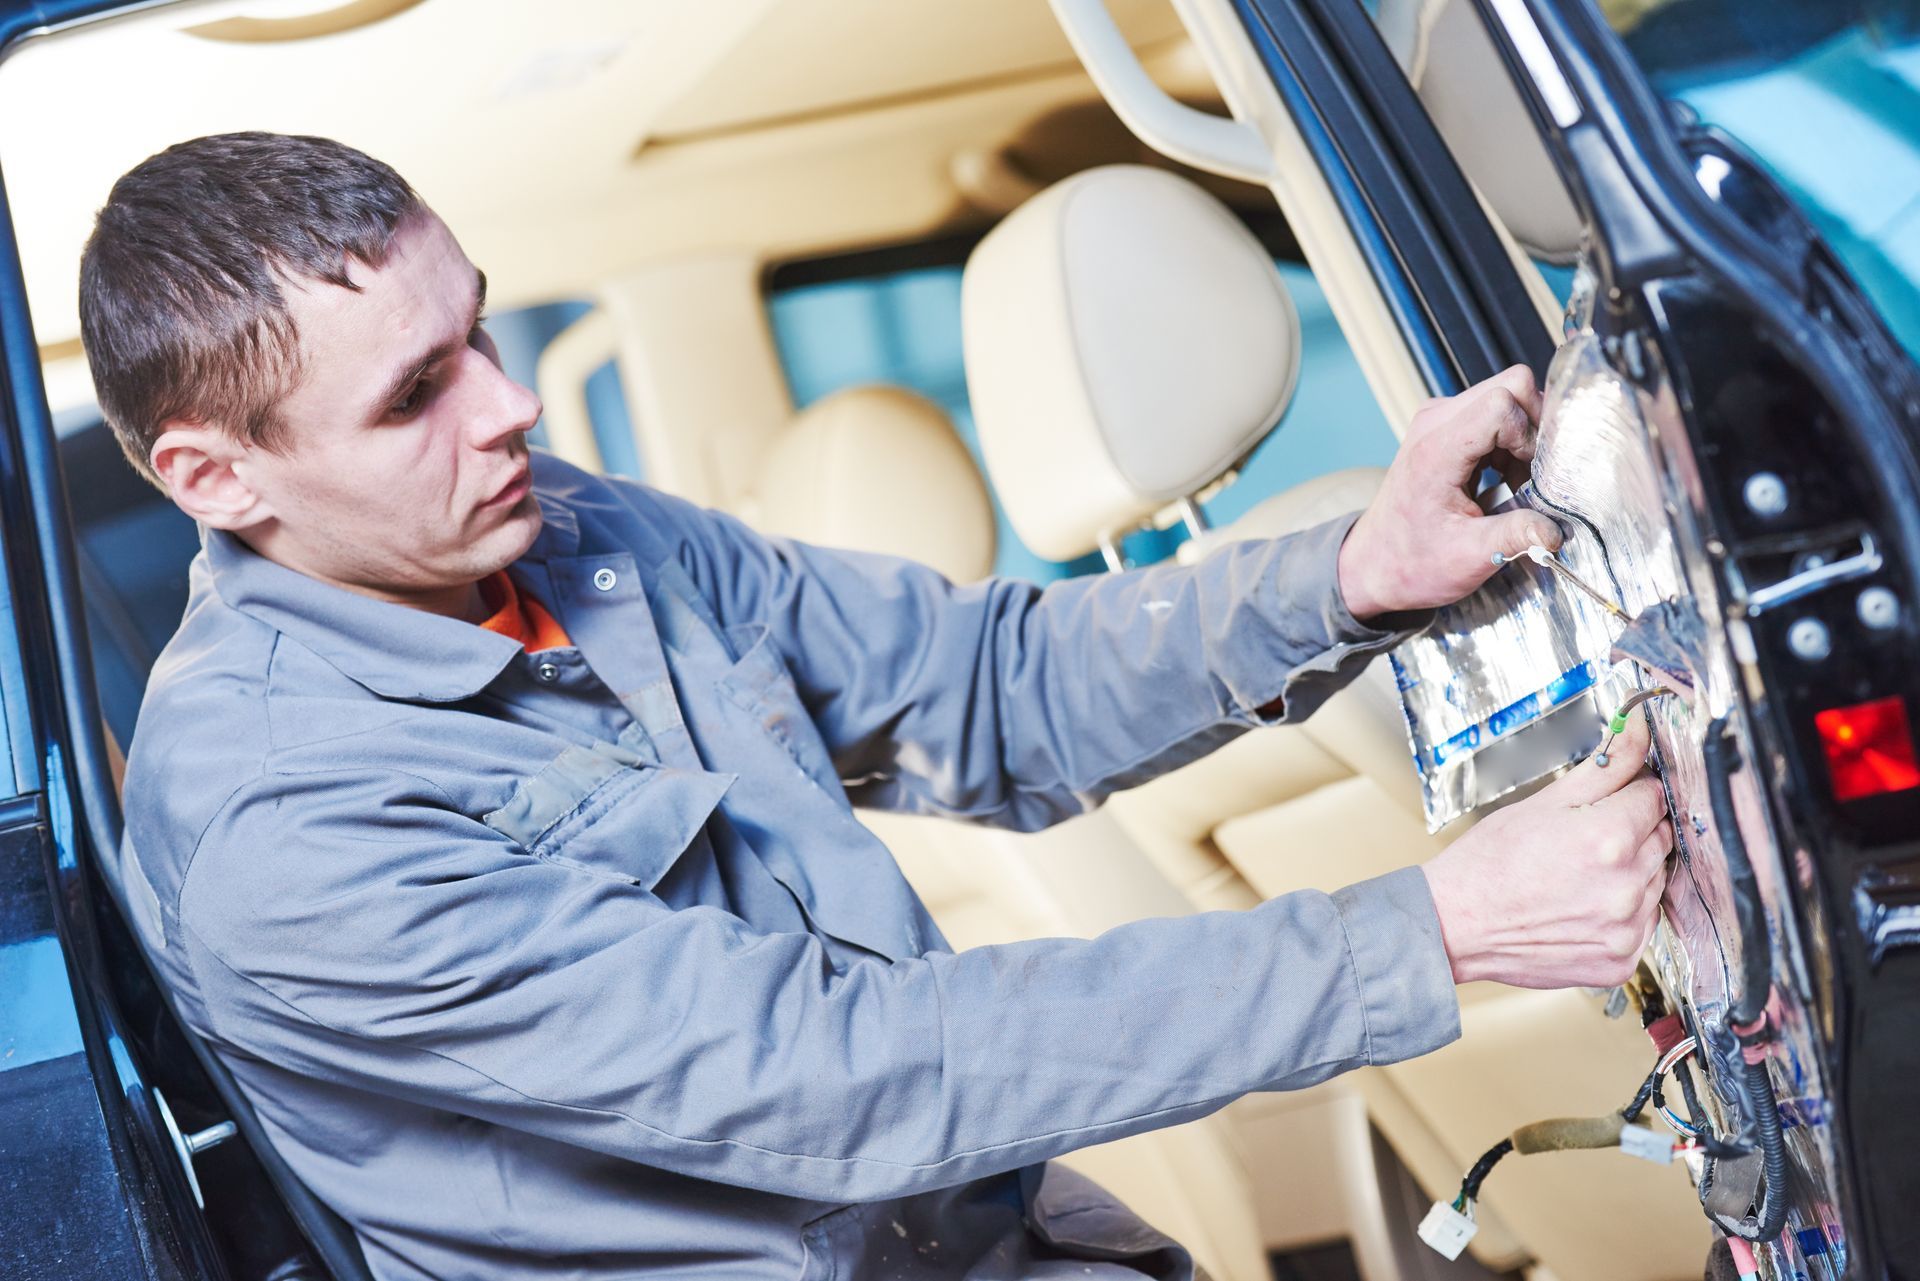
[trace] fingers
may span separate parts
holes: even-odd
[[[1642,942],[1634,953],[1636,957],[1643,951],[1657,923],[1660,906],[1665,894],[1669,877],[1665,861],[1665,848],[1671,844],[1670,836],[1656,862],[1651,866],[1650,873],[1632,921]]]
[[[1571,807],[1590,805],[1619,791],[1644,774],[1640,767],[1649,747],[1650,731],[1643,716],[1629,716],[1626,730],[1615,738],[1608,751],[1609,765],[1600,767],[1593,756],[1577,765],[1551,787],[1556,802]]]
[[[1674,840],[1673,828],[1670,819],[1663,818],[1643,841],[1633,857],[1633,866],[1645,868],[1650,877],[1658,871],[1673,848]],[[1664,878],[1655,876],[1656,880],[1664,884]]]
[[[1615,739],[1609,750],[1610,761],[1622,761],[1636,765],[1645,759],[1651,745],[1651,725],[1644,710],[1639,710],[1628,716],[1625,728]]]
[[[1530,420],[1537,424],[1543,409],[1543,396],[1532,371],[1527,365],[1516,365],[1504,370],[1484,382],[1479,386],[1496,385],[1502,387],[1525,409]]]
[[[1644,772],[1639,777],[1613,794],[1593,803],[1592,808],[1623,824],[1632,838],[1625,848],[1637,849],[1655,830],[1667,813],[1667,801],[1663,784],[1650,773]]]
[[[1633,949],[1631,960],[1635,963],[1621,979],[1623,983],[1630,977],[1640,957],[1651,943],[1659,921],[1660,905],[1665,893],[1666,877],[1664,872],[1650,882],[1648,898],[1643,907],[1642,914],[1637,917],[1639,944]]]
[[[1476,473],[1482,460],[1501,449],[1520,462],[1531,459],[1542,400],[1531,373],[1525,366],[1515,366],[1456,396],[1456,407],[1441,429],[1449,468],[1459,476],[1448,475],[1449,482],[1463,483]]]
[[[1484,558],[1491,568],[1496,553],[1506,559],[1513,559],[1523,555],[1530,546],[1538,545],[1555,552],[1562,545],[1563,535],[1557,523],[1542,513],[1523,508],[1476,518],[1475,530],[1481,541]]]
[[[1597,977],[1604,984],[1623,982],[1629,977],[1655,932],[1668,878],[1665,857],[1673,836],[1670,825],[1663,820],[1636,850],[1632,860],[1621,868],[1626,884],[1624,893],[1613,898],[1612,912],[1619,913],[1608,918],[1599,939],[1605,945],[1616,968],[1601,972]]]

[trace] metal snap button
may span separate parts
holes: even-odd
[[[601,568],[594,573],[592,581],[594,586],[599,590],[603,592],[611,591],[617,583],[617,577],[614,571],[609,568]]]
[[[551,684],[559,678],[560,670],[557,665],[549,661],[540,663],[536,669],[536,676],[541,682]]]

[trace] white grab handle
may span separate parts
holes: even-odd
[[[1054,14],[1098,89],[1127,127],[1149,146],[1171,158],[1207,172],[1266,186],[1274,179],[1274,164],[1266,142],[1255,129],[1238,121],[1194,109],[1171,97],[1151,79],[1101,0],[1050,0]]]

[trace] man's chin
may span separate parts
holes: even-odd
[[[487,542],[498,546],[489,548],[505,556],[494,569],[502,569],[524,556],[533,546],[544,526],[544,519],[537,494],[531,490],[509,509],[500,527]]]

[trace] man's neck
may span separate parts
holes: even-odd
[[[483,622],[490,614],[478,583],[475,582],[414,597],[402,597],[389,594],[377,596],[395,603],[476,624]]]
[[[267,553],[253,538],[236,532],[237,537],[258,555],[321,582],[362,596],[476,624],[483,623],[490,614],[477,581],[441,588],[413,589],[392,587],[342,579]]]

